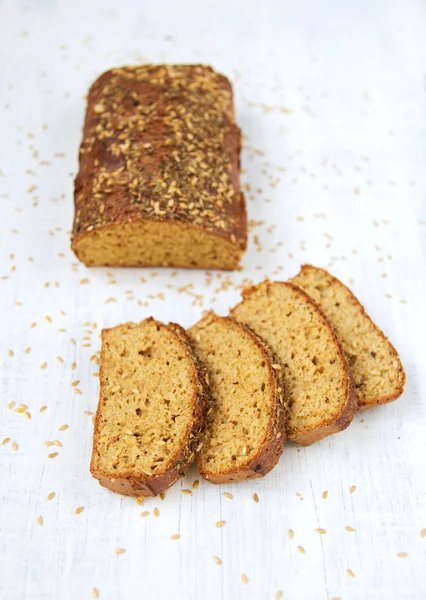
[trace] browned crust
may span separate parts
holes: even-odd
[[[209,390],[207,382],[205,369],[198,360],[193,351],[188,338],[184,329],[173,323],[166,325],[157,321],[151,317],[142,322],[151,321],[164,328],[177,337],[182,343],[185,354],[191,360],[193,373],[196,384],[193,395],[193,415],[192,420],[188,425],[186,442],[178,451],[166,471],[154,477],[150,477],[139,475],[135,476],[131,471],[121,473],[119,477],[112,479],[110,475],[103,472],[96,467],[96,455],[95,451],[99,434],[99,422],[103,405],[103,394],[102,383],[104,374],[103,367],[103,345],[101,350],[100,371],[100,378],[101,384],[100,397],[96,413],[93,438],[93,449],[90,470],[94,478],[98,479],[102,486],[120,494],[135,496],[156,496],[166,490],[184,474],[192,462],[199,443],[199,439],[205,424],[208,406]],[[104,339],[106,330],[102,330],[102,342]]]
[[[362,316],[363,317],[370,322],[376,332],[388,346],[391,356],[397,361],[398,365],[397,370],[399,375],[398,379],[401,378],[401,384],[395,391],[395,393],[390,395],[376,398],[372,401],[367,403],[358,404],[358,410],[360,411],[364,410],[393,401],[400,397],[403,393],[406,380],[406,375],[399,356],[395,348],[381,329],[377,326],[366,312],[364,307],[350,289],[340,280],[324,269],[319,268],[309,264],[301,265],[300,274],[304,271],[311,269],[322,272],[325,278],[328,278],[345,288],[349,296],[350,302],[358,308]]]
[[[336,348],[345,376],[345,400],[338,415],[332,421],[326,420],[314,427],[307,427],[292,431],[287,430],[287,436],[288,440],[307,446],[332,434],[342,431],[348,427],[356,413],[358,404],[352,375],[344,352],[342,346],[329,322],[322,311],[309,295],[296,285],[288,282],[268,282],[268,285],[283,285],[291,288],[301,295],[304,299],[317,313],[324,326],[329,330]],[[243,301],[237,305],[231,310],[231,315],[242,302],[256,291],[258,286],[252,286],[242,291]]]
[[[247,238],[247,219],[244,195],[240,188],[240,165],[241,133],[234,121],[231,83],[224,75],[214,72],[211,67],[200,65],[147,65],[140,67],[124,67],[105,72],[94,82],[89,91],[85,122],[79,160],[79,171],[76,177],[74,189],[75,215],[72,233],[72,248],[80,260],[78,245],[82,238],[89,237],[94,229],[102,231],[111,226],[139,221],[145,219],[161,223],[167,220],[186,223],[193,227],[208,231],[227,240],[242,254],[246,248]],[[229,173],[235,195],[227,205],[226,214],[227,224],[214,225],[208,217],[197,218],[199,222],[194,224],[190,209],[183,213],[161,206],[159,211],[148,211],[149,204],[133,201],[128,188],[122,183],[112,186],[110,191],[104,198],[96,199],[92,191],[92,182],[101,167],[116,169],[126,166],[125,154],[112,155],[108,150],[110,142],[120,145],[120,128],[112,132],[112,138],[98,140],[92,133],[102,123],[98,108],[104,100],[103,92],[111,80],[118,81],[126,100],[126,106],[118,101],[115,111],[121,110],[128,115],[138,115],[138,108],[131,105],[132,94],[136,94],[150,106],[168,87],[167,83],[151,85],[145,80],[132,79],[129,75],[138,69],[143,69],[154,78],[162,71],[178,69],[187,73],[188,81],[198,73],[211,75],[229,95],[230,99],[222,126],[225,138],[225,147],[229,148],[230,168]],[[170,147],[163,144],[166,128],[160,118],[148,131],[140,131],[139,138],[147,145],[151,144],[154,150],[141,157],[139,168],[141,173],[161,173],[161,160],[170,153]],[[239,259],[232,268],[238,267]],[[213,211],[217,209],[212,200]],[[164,214],[156,214],[164,210]],[[138,189],[143,189],[143,183]]]
[[[256,455],[249,463],[234,470],[213,473],[205,471],[198,459],[198,465],[201,476],[210,482],[215,484],[236,482],[265,476],[276,466],[283,451],[286,437],[285,425],[286,419],[286,411],[283,384],[279,371],[273,367],[277,364],[269,347],[251,328],[231,317],[218,317],[214,312],[210,312],[204,319],[209,318],[213,321],[230,321],[241,328],[250,338],[263,354],[268,370],[270,384],[273,391],[273,395],[271,417],[263,439]],[[191,330],[188,334],[191,338]]]

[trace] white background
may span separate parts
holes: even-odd
[[[102,599],[274,599],[280,589],[285,600],[422,599],[426,597],[426,494],[426,380],[426,2],[415,0],[182,1],[0,0],[0,440],[11,439],[0,447],[0,596],[2,600],[91,599],[95,587]],[[210,306],[223,315],[238,299],[242,280],[291,277],[305,261],[326,267],[351,286],[399,350],[407,375],[406,394],[397,402],[357,416],[348,430],[306,449],[287,445],[279,465],[266,479],[218,487],[202,481],[191,497],[180,493],[198,478],[195,467],[161,499],[148,499],[142,505],[104,490],[89,475],[92,424],[98,393],[97,365],[89,359],[99,348],[100,328],[149,316],[190,325]],[[146,62],[204,62],[227,74],[234,84],[237,120],[244,133],[243,183],[252,186],[247,194],[251,233],[242,271],[230,274],[161,270],[84,268],[70,252],[69,234],[73,213],[73,185],[88,85],[108,67]],[[14,410],[24,403],[32,419]],[[63,447],[46,447],[45,441],[59,440]]]

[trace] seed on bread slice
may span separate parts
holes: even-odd
[[[303,445],[308,445],[329,435],[345,429],[351,422],[356,411],[357,404],[348,364],[341,345],[323,313],[305,292],[291,283],[266,281],[243,292],[243,300],[231,312],[233,317],[251,327],[269,346],[282,367],[288,407],[287,430],[288,438]]]
[[[388,402],[397,398],[402,394],[405,382],[405,373],[396,350],[387,338],[366,313],[364,308],[352,292],[340,281],[325,270],[309,265],[303,265],[299,274],[290,280],[309,294],[320,307],[335,330],[346,353],[353,376],[360,410]]]
[[[139,323],[129,323],[102,331],[102,347],[100,363],[100,396],[95,421],[91,467],[91,473],[103,486],[121,494],[139,496],[154,496],[164,491],[183,474],[192,462],[205,421],[208,391],[205,371],[194,354],[184,330],[176,324],[165,325],[151,318]]]
[[[204,478],[214,483],[221,483],[245,480],[264,476],[276,465],[283,450],[285,438],[285,410],[279,364],[275,363],[270,350],[258,336],[246,326],[229,317],[221,317],[210,313],[188,330],[196,355],[206,365],[211,393],[211,405],[198,456],[199,471]]]

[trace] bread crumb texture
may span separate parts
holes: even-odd
[[[302,444],[307,445],[329,434],[342,430],[350,424],[356,409],[356,401],[346,359],[341,346],[325,317],[304,291],[289,283],[266,281],[243,292],[243,301],[233,309],[232,314],[235,318],[247,324],[268,343],[279,362],[282,370],[288,408],[287,431],[289,438]]]
[[[353,294],[344,284],[324,270],[305,264],[298,275],[290,281],[304,289],[320,307],[335,330],[347,356],[353,376],[360,409],[365,409],[378,404],[382,404],[398,398],[402,394],[405,381],[405,374],[397,352],[385,335],[373,322],[366,313],[364,308]]]
[[[168,266],[235,269],[246,246],[247,224],[244,196],[240,189],[239,174],[240,131],[234,121],[232,87],[227,78],[209,67],[198,65],[143,65],[113,69],[99,76],[89,91],[88,104],[80,154],[80,169],[75,181],[75,215],[72,246],[76,254],[86,265],[133,266]]]
[[[183,331],[178,326],[162,324],[152,319],[148,319],[138,324],[129,323],[103,331],[100,373],[101,392],[95,423],[94,442],[91,469],[93,474],[103,485],[121,493],[139,495],[156,495],[174,483],[192,461],[204,421],[207,403],[201,374]]]
[[[211,393],[211,407],[198,456],[198,463],[201,475],[205,478],[217,483],[230,482],[264,475],[274,467],[282,453],[285,437],[285,418],[283,402],[282,385],[276,371],[272,355],[261,340],[247,327],[229,317],[217,317],[214,313],[210,313],[188,331],[196,353],[207,369]]]

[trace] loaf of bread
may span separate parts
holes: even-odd
[[[207,410],[208,389],[205,371],[194,354],[183,329],[173,324],[165,325],[150,318],[138,324],[129,323],[102,331],[102,345],[100,365],[100,396],[95,421],[91,470],[93,476],[105,487],[122,494],[138,496],[154,496],[165,490],[184,474],[193,459],[205,421]]]
[[[307,445],[346,428],[350,424],[357,409],[357,402],[352,379],[343,349],[327,319],[319,308],[305,292],[291,283],[266,281],[243,292],[243,300],[231,312],[233,317],[251,327],[268,344],[282,368],[288,406],[287,431],[288,438],[303,445]]]
[[[304,289],[320,307],[335,330],[346,353],[353,376],[360,411],[398,398],[402,394],[405,382],[405,373],[398,355],[395,349],[381,330],[377,327],[366,313],[364,308],[355,296],[343,283],[326,271],[310,265],[303,265],[299,274],[290,281]]]
[[[271,352],[258,336],[246,326],[229,317],[219,317],[210,312],[188,331],[196,354],[206,367],[210,386],[211,404],[198,455],[198,465],[201,476],[213,483],[225,483],[265,476],[276,465],[283,450],[285,438],[285,410],[279,364],[275,363]]]
[[[78,258],[88,266],[167,266],[235,270],[246,247],[247,228],[245,203],[239,180],[240,156],[240,131],[234,121],[232,86],[227,78],[209,67],[198,65],[144,65],[112,69],[99,77],[90,89],[79,160],[79,171],[75,180],[75,216],[72,237],[72,247]]]

